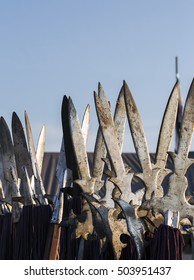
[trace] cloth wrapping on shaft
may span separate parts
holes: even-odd
[[[11,213],[7,213],[3,215],[0,215],[0,259],[3,260],[8,260],[12,259],[12,215]]]
[[[39,260],[43,259],[43,257],[45,246],[48,228],[50,221],[52,213],[52,209],[50,205],[42,205],[38,206],[30,205],[28,206],[24,206],[21,217],[19,222],[13,225],[13,255],[12,259],[17,260]]]
[[[150,259],[155,260],[182,260],[182,255],[184,243],[184,240],[181,232],[178,228],[174,228],[170,226],[162,224],[161,224],[156,231],[154,237],[151,241],[148,249],[149,251]]]

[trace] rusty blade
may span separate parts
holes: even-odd
[[[143,219],[140,218],[136,215],[134,206],[130,205],[130,204],[123,200],[116,200],[115,202],[120,206],[123,211],[127,224],[128,230],[132,239],[132,241],[135,245],[137,252],[138,259],[142,259],[143,255],[144,255],[145,245],[144,235],[145,229],[145,225]]]
[[[193,135],[194,125],[194,79],[193,79],[191,84],[189,90],[185,103],[182,122],[180,132],[180,140],[178,150],[178,156],[180,164],[180,169],[181,168],[181,164],[186,164],[185,160],[187,159],[189,152],[192,139]],[[175,163],[175,168],[179,169],[178,165],[177,167],[176,164],[176,160]]]
[[[84,140],[85,146],[87,146],[88,135],[89,131],[90,119],[90,106],[89,103],[86,107],[83,117],[81,126],[82,132],[82,133]]]
[[[95,186],[97,189],[98,190],[102,187],[103,183],[102,181],[101,183],[101,178],[103,173],[104,167],[104,162],[102,159],[106,157],[107,153],[106,145],[105,145],[101,130],[100,125],[97,132],[97,135],[94,150],[93,169],[93,173],[92,171],[93,177],[96,177],[97,179],[96,184],[97,182],[98,186]],[[102,86],[101,83],[98,83],[98,95],[101,99],[104,103],[107,99],[106,95]],[[98,183],[99,181],[99,184]]]
[[[39,172],[41,175],[43,161],[44,157],[45,148],[46,140],[46,128],[44,125],[41,129],[38,140],[36,150],[36,156]]]
[[[161,126],[157,145],[156,154],[155,166],[159,167],[160,168],[165,168],[168,155],[167,151],[168,153],[171,144],[174,131],[175,127],[176,118],[178,106],[178,100],[180,88],[179,82],[176,82],[173,88],[167,103],[163,117]]]
[[[143,170],[151,170],[152,168],[151,163],[147,142],[139,112],[133,97],[126,82],[124,80],[123,84],[125,95],[126,108],[129,126],[131,131],[132,138],[134,143],[134,146],[140,162],[140,164]]]
[[[96,92],[94,92],[95,105],[99,123],[103,133],[103,137],[106,145],[107,152],[108,152],[112,167],[117,177],[118,177],[125,172],[125,168],[121,157],[121,154],[118,143],[116,131],[114,124],[114,120],[113,120],[109,104],[108,102],[102,102],[102,99],[98,96]]]
[[[125,128],[127,114],[126,116],[126,108],[125,103],[124,92],[123,85],[121,89],[122,90],[120,90],[115,109],[114,118],[114,122],[116,130],[116,132],[118,143],[121,152],[123,147]]]
[[[85,141],[83,136],[81,127],[79,119],[75,107],[71,98],[69,97],[69,119],[71,135],[73,144],[73,148],[74,148],[77,165],[79,176],[80,174],[80,179],[85,180],[87,181],[91,179],[90,172],[86,150]]]
[[[93,169],[93,176],[97,178],[97,180],[95,186],[98,189],[104,185],[103,181],[101,181],[101,178],[103,173],[104,167],[104,163],[103,158],[106,158],[107,154],[107,151],[102,134],[100,126],[99,127],[96,140],[94,152]],[[124,96],[123,87],[122,87],[119,94],[116,105],[115,110],[114,117],[114,121],[116,132],[118,143],[121,151],[124,139],[124,134],[126,118],[126,113]],[[103,88],[101,84],[99,82],[98,87],[98,95],[100,98],[105,107],[110,106],[110,102],[108,100]],[[112,182],[107,183],[110,185],[111,183]]]
[[[135,194],[131,192],[131,184],[133,173],[130,173],[129,170],[126,170],[123,161],[116,133],[116,131],[109,104],[104,104],[99,96],[94,92],[94,96],[97,114],[99,122],[102,132],[103,136],[106,146],[108,155],[110,160],[110,164],[109,171],[105,171],[110,178],[108,179],[113,183],[115,187],[112,194],[114,198],[119,198],[121,197],[128,202],[132,200],[135,204],[137,199],[136,200]]]

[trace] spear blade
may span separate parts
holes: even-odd
[[[23,194],[24,198],[24,205],[33,205],[35,204],[33,191],[32,192],[30,180],[33,174],[33,170],[30,155],[28,149],[24,131],[22,124],[18,116],[15,112],[13,112],[12,117],[12,132],[14,148],[16,164],[17,168],[18,175],[21,180],[21,193]]]
[[[36,153],[34,145],[34,143],[31,126],[30,123],[27,112],[25,110],[25,122],[27,135],[27,139],[28,143],[29,151],[31,159],[33,171],[35,178],[35,190],[39,203],[43,205],[47,205],[48,203],[47,199],[45,198],[45,194],[46,194],[41,176],[39,169],[38,164],[36,157]]]
[[[21,202],[15,200],[17,199],[21,199],[20,190],[19,192],[18,176],[15,158],[13,144],[10,131],[8,126],[4,118],[2,117],[1,116],[0,123],[0,142],[2,154],[2,158],[4,174],[5,179],[8,183],[7,188],[8,186],[8,191],[6,192],[7,196],[6,199],[12,206],[13,222],[18,222],[20,218],[22,207]]]

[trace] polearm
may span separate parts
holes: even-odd
[[[66,160],[65,156],[64,143],[63,138],[62,141],[61,150],[60,152],[56,170],[56,176],[58,180],[59,184],[57,196],[55,200],[54,205],[52,217],[49,225],[46,244],[45,249],[44,255],[44,259],[54,260],[59,259],[59,248],[61,232],[61,223],[63,215],[64,197],[63,190],[71,185],[71,179],[72,175],[70,169],[66,168]]]
[[[56,169],[56,176],[58,180],[59,184],[57,196],[54,205],[53,214],[50,223],[48,231],[47,238],[44,255],[44,259],[48,259],[53,260],[60,258],[60,254],[59,250],[61,234],[61,222],[63,218],[66,213],[64,213],[65,209],[64,204],[64,194],[63,190],[67,187],[68,188],[71,184],[72,180],[72,176],[76,173],[75,169],[74,158],[73,149],[71,140],[69,124],[68,103],[68,96],[64,95],[61,108],[62,133],[63,134],[61,148],[59,157]],[[63,246],[61,246],[61,250],[63,250]]]

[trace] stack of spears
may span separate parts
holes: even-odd
[[[12,116],[12,128],[10,129],[2,116],[0,122],[0,259],[16,259],[39,260],[44,259],[59,260],[120,259],[181,259],[184,245],[183,231],[187,231],[193,239],[194,208],[192,196],[187,196],[188,181],[186,175],[188,168],[194,163],[194,159],[188,158],[194,127],[194,81],[192,81],[185,104],[180,130],[180,139],[178,148],[176,152],[170,152],[171,144],[175,128],[178,107],[180,88],[179,80],[175,83],[166,105],[160,129],[156,151],[155,160],[151,159],[141,119],[134,99],[126,82],[124,81],[118,96],[113,116],[111,105],[100,83],[98,85],[98,93],[94,92],[95,106],[99,124],[93,155],[93,163],[89,165],[88,156],[86,150],[90,120],[90,105],[87,106],[81,123],[71,97],[65,95],[62,102],[61,115],[63,136],[56,171],[58,184],[54,197],[47,194],[41,175],[44,153],[46,133],[44,125],[41,130],[36,149],[35,147],[31,128],[27,112],[25,112],[25,130],[16,112]],[[125,163],[122,154],[126,122],[127,120],[141,169],[138,173]],[[140,189],[132,190],[133,183],[138,180],[142,182]],[[173,168],[169,169],[166,164],[169,156],[173,164]],[[168,181],[168,189],[164,192],[163,183],[164,179]]]

